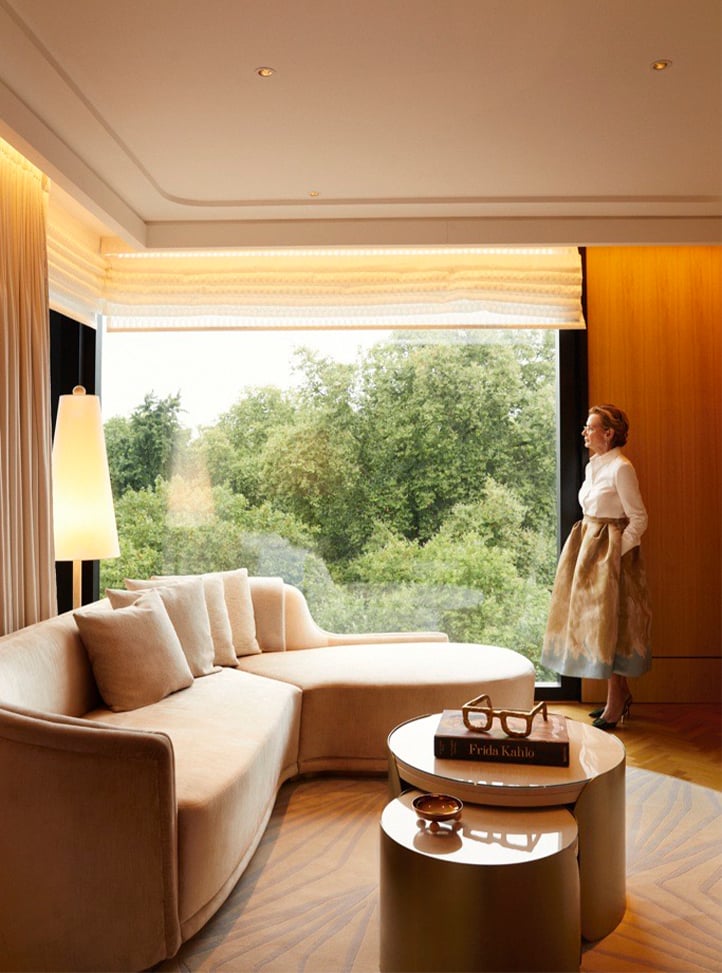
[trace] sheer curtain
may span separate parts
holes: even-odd
[[[56,606],[51,497],[51,452],[50,363],[47,284],[46,217],[47,196],[44,175],[0,138],[0,623],[3,634],[55,614]]]

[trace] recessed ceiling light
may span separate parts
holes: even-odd
[[[653,71],[663,71],[667,69],[672,65],[672,61],[668,59],[658,59],[653,61],[650,66]]]
[[[268,78],[274,75],[276,70],[271,67],[267,66],[261,66],[256,69],[256,73],[259,77],[264,78]]]
[[[308,195],[312,198],[316,198],[320,196],[320,192],[318,191],[312,190],[314,191],[310,191]]]

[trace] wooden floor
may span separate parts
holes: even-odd
[[[293,970],[317,973],[373,973],[379,969],[378,818],[388,798],[386,781],[380,777],[361,778],[321,776],[284,783],[263,840],[242,879],[215,916],[171,959],[155,967],[156,973],[288,973]],[[615,730],[627,750],[627,912],[615,931],[597,943],[584,944],[581,973],[718,973],[722,968],[722,935],[720,931],[722,806],[718,792],[722,790],[722,709],[718,706],[641,704],[632,706],[632,719]],[[549,709],[587,723],[591,704],[554,702]]]
[[[722,792],[722,706],[713,704],[670,704],[634,703],[631,708],[630,721],[618,724],[614,732],[625,745],[628,765],[675,777]],[[554,703],[549,704],[550,710],[578,720],[589,721],[588,712],[596,706],[591,703]]]

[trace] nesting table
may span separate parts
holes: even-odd
[[[507,815],[514,809],[527,813],[530,841],[542,825],[544,813],[566,811],[578,831],[579,929],[585,940],[598,940],[612,931],[624,915],[626,900],[625,864],[625,749],[617,737],[578,721],[568,720],[570,763],[567,767],[440,759],[434,757],[433,736],[441,715],[437,713],[410,720],[395,728],[388,737],[389,779],[392,797],[404,803],[403,792],[411,787],[426,792],[451,794],[465,803],[462,818],[485,812],[486,831],[495,831],[494,814]],[[382,853],[386,839],[399,844],[386,827],[382,818]],[[559,846],[571,846],[565,837]]]
[[[412,801],[421,792],[411,789],[388,804],[381,818],[380,931],[380,968],[382,973],[497,972],[502,971],[578,971],[580,956],[579,872],[577,865],[577,827],[573,816],[564,807],[535,810],[465,805],[458,824],[442,824],[435,833],[419,820]]]

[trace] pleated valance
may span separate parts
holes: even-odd
[[[49,302],[51,308],[87,325],[95,326],[103,305],[107,260],[100,252],[99,238],[63,210],[52,204],[52,197],[48,214],[47,243]]]
[[[581,256],[575,247],[414,247],[197,251],[127,251],[107,245],[51,199],[48,222],[48,265],[50,306],[77,320],[94,325],[102,314],[107,331],[240,329],[437,328],[477,328],[520,327],[583,328]]]
[[[226,329],[373,328],[583,327],[581,258],[576,248],[466,248],[402,248],[370,249],[138,253],[107,255],[102,311],[109,331]]]

